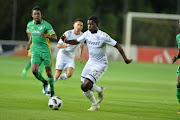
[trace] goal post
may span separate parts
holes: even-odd
[[[150,19],[148,18],[153,19],[163,19],[167,20],[165,19],[170,20],[178,20],[180,19],[180,15],[172,14],[165,14],[155,13],[151,13],[135,12],[128,12],[126,17],[125,32],[125,51],[128,57],[130,56],[131,39],[132,35],[132,28],[133,18],[145,18]]]

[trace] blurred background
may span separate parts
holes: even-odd
[[[73,28],[73,21],[77,18],[82,18],[85,22],[83,32],[87,30],[87,26],[86,22],[89,16],[94,15],[98,16],[100,20],[99,28],[103,31],[107,33],[120,44],[122,45],[126,52],[128,56],[134,59],[134,61],[143,62],[170,63],[172,56],[177,55],[177,49],[176,36],[179,32],[179,26],[178,24],[180,16],[179,17],[180,9],[180,0],[114,0],[27,0],[23,1],[19,0],[0,0],[1,7],[0,8],[0,18],[1,22],[0,33],[0,55],[6,55],[27,56],[27,52],[24,46],[28,43],[28,39],[26,33],[26,26],[29,21],[32,20],[31,11],[34,6],[40,6],[42,10],[42,18],[49,22],[53,27],[56,32],[58,39],[65,31]],[[121,60],[121,57],[118,52],[113,50],[114,48],[108,46],[107,51],[108,58],[111,60]],[[127,13],[132,12],[139,13],[140,17],[132,17],[131,22],[127,22]],[[56,46],[57,42],[51,42],[52,46],[53,56],[56,57],[57,51]],[[146,13],[148,16],[148,13],[153,13],[151,16],[155,15],[160,17],[158,18],[146,18]],[[84,56],[87,60],[87,49],[85,48]],[[166,16],[164,18],[161,17],[161,14]],[[126,27],[130,24],[130,28]],[[173,20],[171,15],[174,15]],[[129,39],[130,43],[126,40]],[[140,14],[143,13],[143,16]]]

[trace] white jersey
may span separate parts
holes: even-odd
[[[108,44],[112,46],[115,46],[117,42],[113,39],[106,33],[100,30],[97,31],[97,33],[93,33],[93,34],[88,30],[81,35],[83,36],[80,36],[77,40],[78,42],[82,42],[86,41],[89,52],[89,60],[94,61],[103,61],[107,63],[106,50],[106,44]]]
[[[74,59],[76,50],[77,50],[78,45],[74,45],[64,48],[60,48],[57,56],[58,56],[62,53],[66,54],[67,55],[73,59]],[[64,33],[64,35],[65,35],[67,40],[70,40],[79,38],[83,33],[81,31],[79,35],[74,34],[74,29],[70,30],[69,30]],[[58,44],[66,45],[66,42],[65,44],[61,38],[58,42]]]
[[[68,68],[74,68],[74,59],[76,50],[78,46],[79,45],[74,45],[64,48],[60,48],[57,55],[56,62],[56,70],[66,70]],[[81,31],[79,35],[74,34],[74,30],[69,30],[65,32],[64,35],[66,36],[67,40],[69,40],[76,39],[82,35],[82,33]],[[60,44],[64,45],[67,43],[65,43],[60,39],[58,42],[58,44]]]
[[[77,39],[77,41],[81,42],[86,41],[89,52],[89,59],[84,68],[81,75],[81,81],[84,82],[85,78],[87,78],[91,80],[94,83],[98,81],[107,69],[107,63],[108,63],[106,55],[106,44],[112,45],[112,46],[116,45],[117,42],[113,39],[107,34],[104,32],[100,30],[97,31],[97,33],[92,34],[88,29],[82,36]]]

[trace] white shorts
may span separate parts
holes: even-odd
[[[94,83],[96,83],[101,77],[107,69],[108,66],[107,63],[99,62],[95,61],[91,61],[89,59],[85,66],[82,72],[81,77],[81,81],[84,82],[85,78],[87,78],[93,82]]]
[[[59,70],[67,70],[67,68],[73,68],[73,70],[75,66],[74,62],[74,58],[73,58],[71,54],[71,56],[67,55],[62,52],[58,53],[56,60],[56,68],[54,69]]]

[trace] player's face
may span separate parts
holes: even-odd
[[[41,14],[40,10],[33,10],[32,16],[34,21],[37,23],[40,23],[41,19]]]
[[[98,27],[96,23],[92,20],[88,20],[87,24],[88,26],[88,30],[92,32],[97,31]]]
[[[83,28],[83,22],[79,21],[78,21],[75,23],[74,23],[73,27],[74,25],[74,29],[76,32],[80,32]]]

